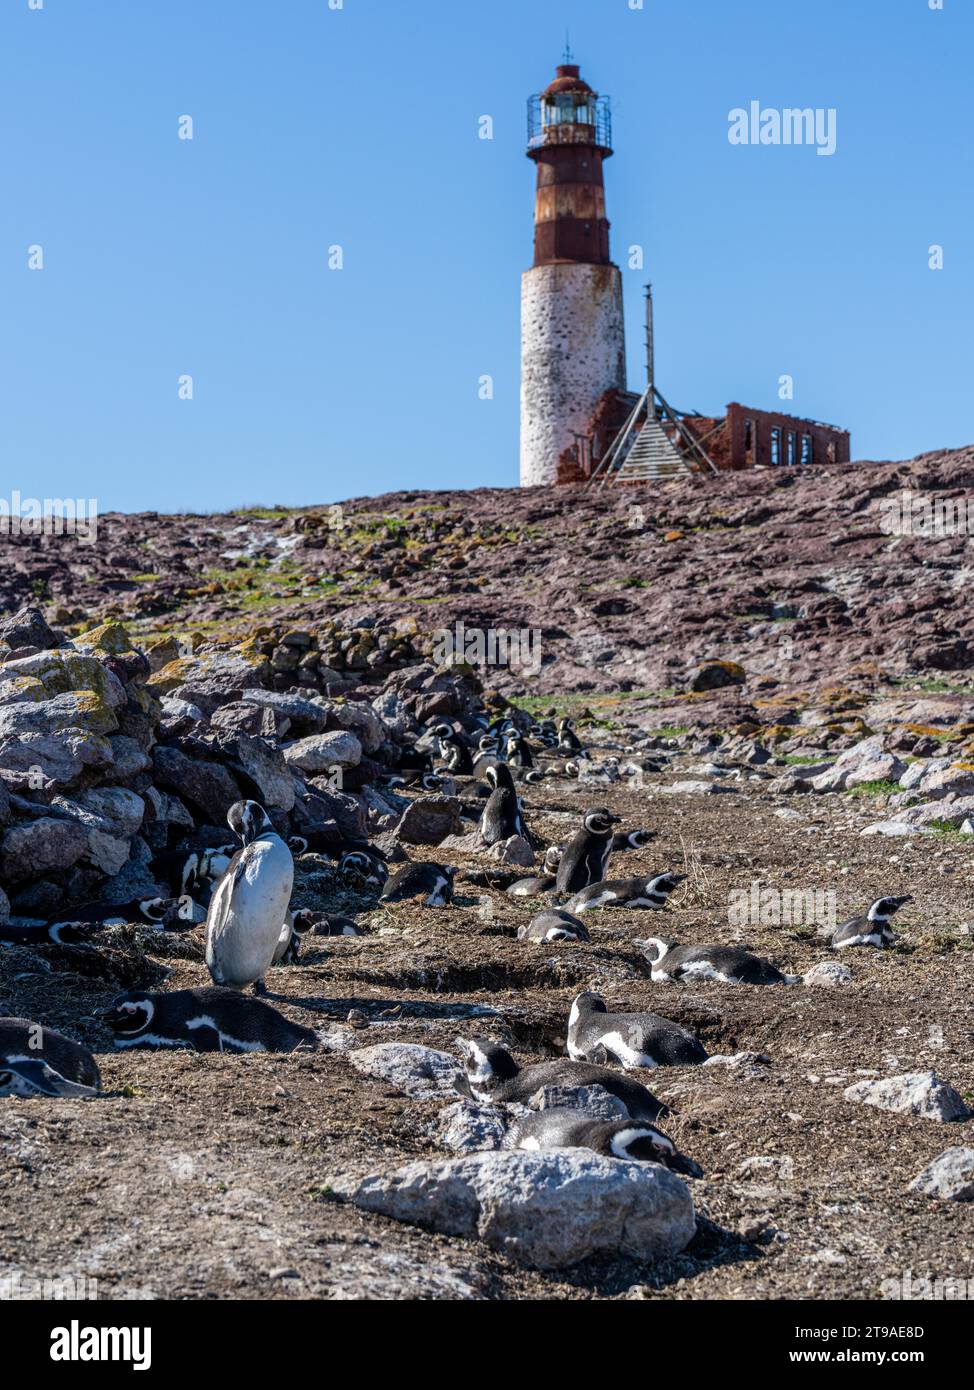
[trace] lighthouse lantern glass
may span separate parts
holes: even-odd
[[[595,109],[593,101],[585,94],[563,93],[544,99],[542,105],[543,125],[548,126],[569,123],[595,125]]]

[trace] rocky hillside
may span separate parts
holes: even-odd
[[[489,684],[525,695],[595,691],[685,692],[699,663],[708,657],[734,661],[765,690],[832,683],[873,667],[893,679],[951,683],[974,662],[974,605],[970,604],[971,543],[967,533],[890,535],[882,510],[908,490],[921,498],[964,500],[974,487],[973,446],[901,463],[861,463],[828,470],[748,474],[675,482],[656,489],[405,492],[299,512],[266,510],[214,516],[110,515],[100,518],[96,543],[85,546],[72,537],[7,538],[0,582],[0,610],[38,603],[51,623],[70,635],[110,618],[121,618],[142,644],[169,638],[181,651],[254,633],[268,651],[290,632],[289,651],[276,657],[283,686],[299,668],[302,684],[322,688],[358,672],[383,672],[429,651],[433,629],[538,630],[540,671],[490,670]]]

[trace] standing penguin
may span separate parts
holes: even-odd
[[[591,884],[602,882],[606,876],[606,869],[612,847],[613,826],[620,818],[612,815],[604,807],[586,811],[582,826],[569,842],[560,860],[556,877],[556,888],[559,893],[579,893]]]
[[[238,801],[228,811],[228,823],[242,841],[243,848],[236,853],[214,891],[208,911],[206,927],[206,963],[214,984],[239,989],[253,984],[255,994],[266,994],[264,977],[277,952],[288,910],[293,884],[293,859],[290,849],[274,828],[265,810],[255,801]]]
[[[459,776],[468,776],[473,774],[473,760],[468,746],[460,740],[453,728],[446,724],[439,724],[434,730],[440,755],[447,770]]]
[[[559,721],[557,746],[560,751],[572,753],[581,753],[584,747],[574,731],[572,719],[564,718]]]
[[[521,807],[510,769],[505,763],[493,763],[486,770],[486,777],[492,789],[480,820],[479,830],[481,838],[486,845],[493,845],[517,835],[531,842],[522,816]]]

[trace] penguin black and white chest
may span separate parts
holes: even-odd
[[[553,907],[545,909],[536,915],[531,922],[518,927],[517,939],[546,944],[561,941],[589,942],[590,938],[588,930],[582,922],[567,911]]]
[[[613,827],[620,820],[603,807],[586,811],[581,827],[570,840],[560,860],[556,876],[556,887],[559,892],[577,894],[590,885],[606,879],[606,869],[611,852]]]
[[[243,842],[214,891],[207,915],[205,960],[214,984],[239,990],[253,984],[256,993],[265,993],[264,977],[278,951],[293,888],[293,859],[290,849],[276,831],[263,808],[254,801],[240,801],[231,806],[227,821]]]
[[[673,1141],[654,1125],[648,1122],[629,1119],[606,1121],[593,1118],[575,1109],[553,1107],[530,1113],[517,1120],[511,1131],[511,1147],[529,1151],[568,1147],[583,1147],[609,1157],[658,1163],[686,1176],[700,1177],[704,1174],[699,1165],[678,1151]]]
[[[607,1010],[603,998],[595,992],[586,991],[578,995],[572,1005],[568,1023],[567,1049],[570,1059],[600,1064],[617,1063],[624,1068],[697,1065],[707,1060],[707,1052],[697,1038],[674,1022],[652,1013],[612,1013]]]
[[[643,949],[650,963],[652,980],[656,982],[683,980],[715,980],[726,984],[775,985],[800,983],[801,976],[786,975],[770,962],[738,947],[730,947],[713,944],[698,946],[682,946],[657,938],[648,938],[636,943]]]
[[[61,1098],[83,1098],[97,1095],[102,1085],[96,1061],[88,1048],[55,1030],[24,1018],[0,1017],[0,1097],[11,1096],[26,1098],[42,1096]]]
[[[488,768],[497,761],[500,753],[500,741],[495,735],[485,734],[479,740],[476,754],[473,760],[473,775],[477,777],[484,776]]]
[[[411,862],[406,864],[389,879],[379,899],[380,903],[395,903],[422,898],[426,907],[444,907],[452,902],[456,868],[432,862]]]
[[[96,1016],[113,1031],[116,1048],[190,1049],[201,1052],[288,1052],[317,1049],[318,1041],[314,1031],[291,1022],[267,1003],[229,989],[208,987],[164,992],[125,991]]]
[[[603,908],[617,908],[659,910],[664,909],[671,894],[687,876],[679,874],[665,873],[648,879],[640,878],[625,880],[607,880],[590,885],[572,898],[567,905],[570,911],[577,913]]]
[[[544,874],[537,876],[531,876],[519,879],[507,887],[506,892],[510,897],[525,897],[536,896],[554,890],[558,865],[562,854],[561,846],[551,846],[546,851],[543,864]]]
[[[366,845],[343,853],[339,862],[339,872],[355,890],[364,894],[383,889],[389,877],[389,871],[384,858],[376,848]]]
[[[492,845],[508,839],[516,835],[528,839],[528,833],[522,815],[520,803],[510,769],[505,763],[493,763],[486,770],[486,778],[492,789],[479,823],[479,834],[485,844]]]
[[[873,902],[865,914],[851,919],[839,927],[831,938],[831,945],[839,949],[858,946],[868,946],[880,948],[893,945],[897,939],[889,924],[890,920],[901,907],[914,900],[908,896],[882,898]]]
[[[548,1086],[578,1087],[600,1085],[623,1102],[632,1118],[653,1121],[666,1111],[666,1106],[635,1080],[609,1068],[563,1059],[520,1067],[506,1049],[488,1040],[476,1039],[458,1043],[464,1061],[466,1088],[472,1098],[483,1104],[517,1103],[527,1105],[539,1090]]]

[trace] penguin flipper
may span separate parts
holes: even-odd
[[[220,1032],[215,1026],[209,1023],[200,1022],[189,1025],[192,1033],[192,1045],[196,1051],[203,1053],[210,1052],[220,1052],[224,1050]]]

